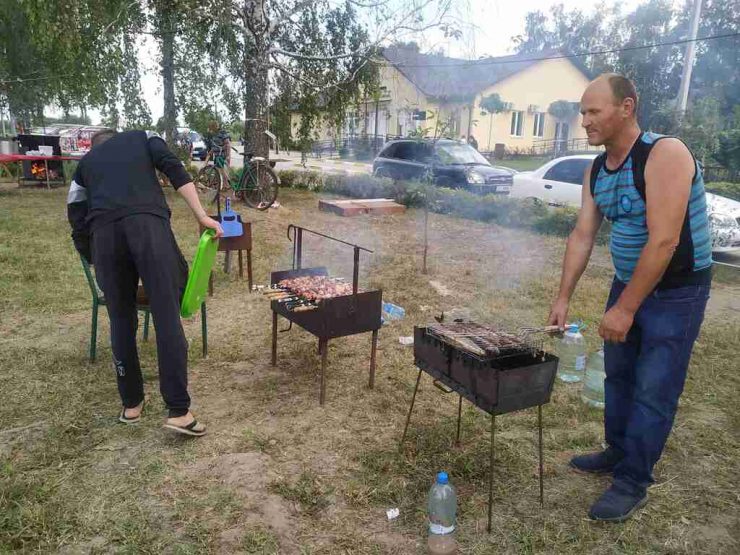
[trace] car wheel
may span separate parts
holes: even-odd
[[[537,207],[542,206],[546,205],[545,204],[542,200],[536,197],[527,197],[526,199],[525,197],[525,202]]]

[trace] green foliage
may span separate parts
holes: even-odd
[[[409,207],[423,207],[426,203],[433,212],[498,224],[503,226],[530,229],[547,235],[567,236],[575,225],[578,211],[571,208],[552,209],[523,200],[496,195],[480,196],[461,189],[451,189],[425,185],[417,181],[405,182],[359,174],[326,174],[310,171],[285,170],[280,172],[281,186],[335,194],[356,198],[390,198]],[[599,243],[605,243],[608,235],[608,226],[604,225],[598,239]]]
[[[578,9],[566,10],[563,4],[554,5],[547,14],[537,10],[526,15],[525,32],[512,38],[518,52],[535,54],[550,49],[560,49],[575,53],[610,50],[682,39],[688,35],[690,13],[693,2],[674,3],[669,0],[646,0],[629,12],[623,12],[618,2],[604,0],[588,13]],[[660,107],[677,96],[684,55],[684,46],[666,45],[583,57],[575,60],[595,75],[604,72],[616,72],[624,74],[635,82],[639,94],[638,117],[643,128],[664,132]],[[719,101],[721,114],[725,117],[730,115],[734,106],[740,104],[740,73],[737,63],[737,38],[729,38],[699,42],[692,81],[692,98],[713,97]],[[740,3],[721,0],[704,0],[698,36],[706,36],[735,33],[740,30]]]
[[[659,122],[657,128],[660,132],[680,137],[690,148],[699,161],[706,165],[712,165],[718,162],[730,171],[740,171],[740,107],[736,107],[733,117],[724,120],[720,110],[720,102],[713,97],[698,98],[689,104],[686,114],[682,114],[675,110],[674,102],[668,102],[663,105],[655,119]]]
[[[558,120],[569,120],[575,116],[578,112],[578,110],[572,101],[561,100],[553,101],[548,108],[548,113]]]
[[[185,111],[184,119],[186,124],[190,129],[198,132],[204,137],[208,131],[208,125],[210,121],[218,120],[217,116],[210,107],[206,106],[207,107],[191,108]]]
[[[719,142],[717,150],[713,155],[716,160],[726,168],[732,171],[740,172],[740,105],[735,106],[733,116],[725,129],[719,134],[718,141]]]
[[[482,99],[480,106],[482,109],[489,113],[494,114],[500,113],[504,111],[506,107],[506,103],[502,101],[501,97],[498,93],[494,93]]]
[[[705,187],[707,191],[726,197],[740,202],[740,183],[722,182],[712,182],[706,184]]]
[[[699,160],[706,163],[719,148],[719,132],[722,125],[719,108],[719,102],[713,98],[702,98],[694,102],[681,121],[676,134],[684,140]]]
[[[92,123],[90,117],[85,114],[80,115],[72,114],[67,114],[60,117],[53,117],[43,116],[43,124],[47,125],[58,124],[91,125]],[[35,123],[41,124],[42,122],[40,117]]]
[[[15,0],[0,0],[0,80],[5,83],[0,91],[0,100],[25,126],[46,107],[53,103],[66,112],[78,108],[106,108],[111,121],[119,123],[118,105],[122,108],[122,116],[131,126],[143,125],[149,117],[140,93],[138,63],[135,54],[134,39],[143,29],[144,18],[139,3],[122,0],[83,0],[75,2],[19,2]]]

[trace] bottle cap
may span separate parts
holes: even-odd
[[[445,485],[443,484],[448,484],[449,480],[448,475],[446,472],[439,472],[437,475],[437,483],[440,484]]]
[[[571,333],[578,333],[580,330],[580,326],[577,324],[570,324],[567,328],[567,330]]]

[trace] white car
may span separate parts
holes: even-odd
[[[553,206],[569,206],[579,208],[581,204],[581,195],[584,172],[597,154],[584,154],[557,158],[548,162],[536,170],[516,173],[513,178],[513,186],[510,196],[516,198],[532,199]],[[712,249],[714,253],[740,252],[740,202],[708,192],[706,196],[712,239]]]

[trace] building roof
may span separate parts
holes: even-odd
[[[478,60],[467,60],[447,57],[439,54],[425,54],[420,52],[414,46],[394,46],[383,49],[383,57],[417,87],[423,93],[429,97],[450,100],[459,100],[472,98],[487,88],[538,63],[540,58],[565,54],[559,50],[549,50],[534,54],[516,54],[507,56],[483,58]],[[592,76],[577,58],[568,58],[589,80]]]

